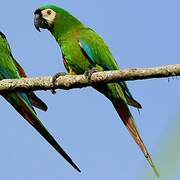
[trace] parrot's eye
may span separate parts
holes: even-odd
[[[48,24],[48,26],[51,26],[54,22],[54,20],[56,16],[56,12],[55,12],[51,9],[43,9],[45,10],[41,10],[41,14],[42,18],[44,21],[44,22]]]
[[[52,11],[51,13],[51,10],[47,10],[47,14],[50,15],[51,15]]]

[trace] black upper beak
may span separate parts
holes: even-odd
[[[36,29],[40,32],[40,28],[41,20],[40,21],[41,17],[40,19],[40,14],[34,14],[34,25]]]
[[[47,21],[42,17],[41,10],[39,9],[37,9],[34,14],[34,25],[36,29],[40,32],[40,28],[47,29],[49,28],[49,25]]]

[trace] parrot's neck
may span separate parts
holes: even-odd
[[[76,31],[81,27],[84,26],[81,22],[71,15],[70,14],[67,18],[67,16],[65,17],[63,16],[57,17],[56,16],[57,20],[54,24],[52,29],[50,30],[52,34],[58,42],[61,46],[61,44],[63,40],[67,35],[68,34],[70,34]]]

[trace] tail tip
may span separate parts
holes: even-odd
[[[75,167],[74,167],[80,174],[81,172],[81,171],[75,164]]]

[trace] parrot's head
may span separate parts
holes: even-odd
[[[54,23],[57,16],[57,9],[56,7],[51,5],[47,5],[37,9],[34,13],[34,24],[37,30],[40,31],[40,28],[45,29],[49,29],[49,31],[52,27]]]
[[[79,25],[82,23],[78,20],[67,11],[57,6],[53,5],[45,5],[35,10],[34,15],[34,24],[37,30],[40,31],[40,28],[44,29],[48,29],[51,33],[60,34],[61,34],[64,32],[66,32],[74,26],[78,24]]]
[[[0,38],[6,40],[6,36],[1,32],[0,33]]]

